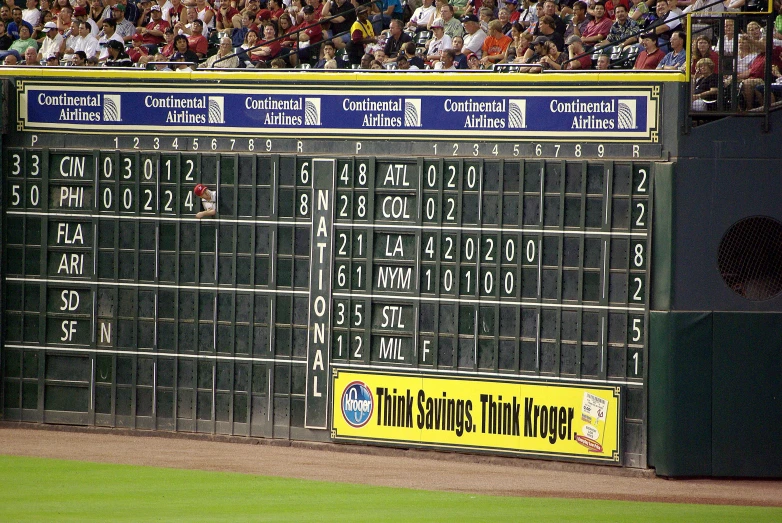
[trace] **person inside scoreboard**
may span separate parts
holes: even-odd
[[[197,213],[195,217],[199,219],[210,216],[215,216],[216,214],[217,191],[208,189],[207,185],[201,184],[197,184],[193,191],[195,195],[201,199],[202,206],[204,210]]]

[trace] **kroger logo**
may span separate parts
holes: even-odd
[[[374,407],[373,397],[368,386],[362,382],[358,381],[354,381],[347,386],[343,393],[341,403],[343,417],[348,424],[355,428],[360,428],[367,424],[372,415]]]

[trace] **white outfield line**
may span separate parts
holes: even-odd
[[[584,383],[584,382],[607,385],[643,385],[642,381],[615,380],[605,379],[606,380],[583,378],[573,378],[543,375],[545,376],[522,374],[515,374],[495,372],[477,371],[469,371],[454,369],[440,369],[428,368],[420,366],[414,367],[408,366],[342,363],[332,361],[330,365],[334,368],[347,369],[359,369],[393,371],[399,373],[410,370],[417,373],[430,374],[472,376],[488,377],[503,379],[523,380],[546,381],[546,382],[555,381],[579,383]]]
[[[33,216],[63,218],[90,218],[140,220],[160,221],[183,222],[195,222],[200,223],[205,220],[196,218],[161,215],[132,215],[100,213],[72,213],[33,211],[7,210],[6,215]],[[213,223],[235,223],[279,225],[312,225],[312,221],[292,219],[269,220],[241,219],[230,219],[219,217],[212,220],[207,221]]]
[[[331,297],[335,298],[378,299],[385,300],[390,299],[414,301],[429,302],[446,302],[483,305],[498,305],[532,307],[547,308],[620,311],[646,313],[645,307],[619,306],[592,305],[527,301],[510,300],[506,301],[494,299],[472,298],[463,298],[435,297],[393,294],[387,295],[347,293],[334,292]]]
[[[68,279],[32,278],[26,277],[6,277],[6,281],[13,282],[29,282],[76,286],[80,285],[93,286],[122,287],[156,289],[173,289],[218,291],[243,292],[261,294],[284,294],[309,295],[309,291],[305,290],[281,289],[267,289],[254,287],[242,288],[234,286],[229,287],[219,286],[191,285],[161,284],[155,283],[138,283],[107,281],[95,281]]]
[[[228,356],[215,354],[193,353],[173,353],[150,350],[129,350],[98,348],[75,347],[63,346],[41,345],[13,344],[4,344],[5,348],[29,350],[69,352],[73,353],[126,355],[168,357],[179,358],[252,362],[275,363],[287,363],[299,365],[306,365],[306,360],[299,360],[279,358],[270,358],[234,355],[236,356]]]

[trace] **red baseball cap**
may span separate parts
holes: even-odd
[[[193,191],[196,196],[201,197],[206,190],[207,190],[207,186],[202,184],[197,184],[194,189]]]

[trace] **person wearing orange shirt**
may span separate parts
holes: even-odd
[[[502,33],[502,23],[498,20],[492,20],[488,25],[489,32],[483,43],[481,63],[488,68],[493,64],[499,62],[504,59],[508,48],[512,42],[512,38]]]

